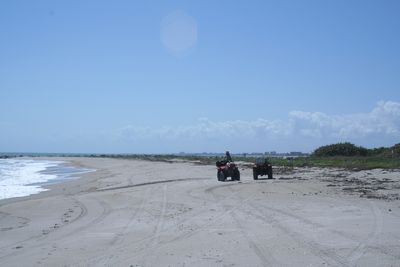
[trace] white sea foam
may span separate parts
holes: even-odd
[[[48,190],[39,186],[44,183],[66,177],[65,170],[62,175],[58,175],[57,171],[46,172],[46,170],[55,169],[63,163],[62,161],[32,160],[28,159],[0,159],[0,199],[26,196]],[[78,171],[77,173],[82,173],[82,171]]]

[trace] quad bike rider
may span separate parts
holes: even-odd
[[[254,180],[258,180],[258,176],[261,175],[268,175],[268,179],[272,179],[273,177],[273,175],[272,166],[268,160],[269,159],[260,158],[256,160],[256,162],[253,167],[253,178]]]
[[[230,176],[232,181],[236,181],[234,180],[240,181],[240,174],[239,170],[237,166],[233,161],[229,152],[227,150],[225,160],[218,161],[216,162],[217,170],[217,177],[218,181],[227,181],[225,180]]]

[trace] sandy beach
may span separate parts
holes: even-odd
[[[51,190],[27,197],[0,200],[0,266],[400,266],[400,171],[379,170],[357,171],[311,168],[275,169],[275,179],[253,181],[250,167],[241,166],[242,181],[238,182],[217,182],[215,166],[201,165],[185,162],[155,162],[136,160],[89,158],[61,158],[71,164],[98,170],[84,175],[79,179],[49,186]]]

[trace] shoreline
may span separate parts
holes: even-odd
[[[387,266],[396,265],[400,259],[397,248],[399,235],[400,200],[388,196],[399,193],[400,172],[381,170],[354,172],[339,169],[297,168],[293,170],[278,170],[274,175],[277,179],[253,181],[249,168],[241,168],[242,182],[217,182],[215,166],[186,163],[151,162],[140,160],[85,158],[61,158],[76,166],[98,169],[94,172],[87,173],[78,179],[48,186],[49,190],[38,194],[20,198],[0,200],[0,225],[1,241],[0,264],[8,266],[40,266],[44,265],[89,266],[131,265],[148,266],[206,266],[237,265],[241,266],[324,265],[338,265]],[[388,198],[378,198],[382,194],[386,194]]]
[[[76,179],[77,179],[86,173],[92,172],[96,170],[80,167],[65,159],[59,158],[37,158],[21,157],[23,158],[5,159],[0,162],[4,168],[2,170],[4,175],[1,180],[2,184],[2,190],[0,200],[26,197],[38,194],[49,190],[48,186],[57,184]]]

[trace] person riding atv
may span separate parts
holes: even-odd
[[[226,158],[227,162],[233,162],[233,161],[229,152],[230,151],[226,151],[225,155],[226,153]]]
[[[224,181],[229,177],[231,177],[232,182],[233,181],[235,180],[240,181],[240,173],[238,168],[235,163],[234,163],[230,154],[229,151],[226,151],[224,160],[218,161],[216,162],[217,170],[217,177],[218,181]]]

